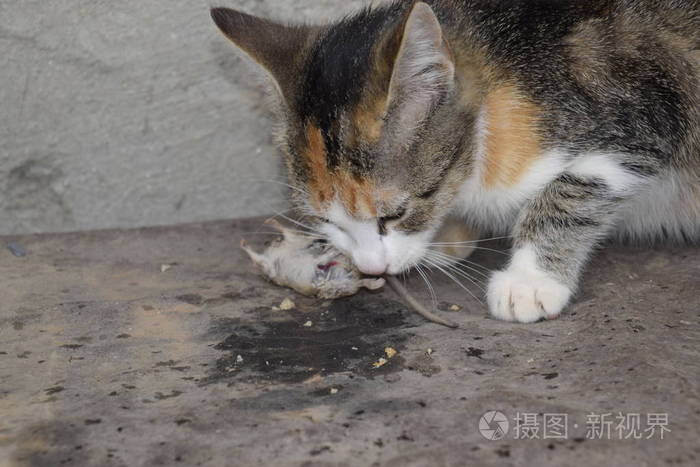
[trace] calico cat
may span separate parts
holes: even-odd
[[[429,0],[389,2],[323,26],[284,25],[226,8],[212,9],[213,19],[226,36],[270,73],[280,98],[281,140],[296,206],[319,222],[319,229],[367,275],[397,274],[421,263],[436,245],[458,248],[465,241],[487,233],[513,236],[513,253],[508,267],[491,276],[486,296],[491,313],[499,319],[528,323],[558,316],[572,298],[587,260],[602,241],[610,237],[641,242],[664,240],[692,243],[700,238],[700,0]]]

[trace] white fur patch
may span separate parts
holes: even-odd
[[[694,240],[700,238],[700,184],[696,175],[670,170],[650,180],[643,186],[639,188],[634,196],[624,202],[620,209],[620,214],[616,227],[616,234],[623,240],[630,240],[637,243],[649,243],[660,240],[667,240],[679,242],[685,242],[689,239]]]
[[[491,314],[498,319],[523,323],[532,323],[544,318],[551,319],[557,317],[570,300],[572,293],[568,287],[553,278],[538,267],[536,260],[536,253],[530,245],[519,249],[513,256],[510,265],[506,270],[497,272],[493,275],[490,281],[487,294],[487,300]]]
[[[614,155],[601,153],[591,153],[573,160],[567,169],[571,174],[584,178],[595,178],[602,179],[613,193],[620,195],[626,194],[644,179],[624,169],[619,163],[614,160]]]
[[[363,221],[355,219],[347,214],[340,203],[336,201],[331,206],[325,216],[332,222],[321,227],[322,231],[335,247],[351,258],[360,271],[367,274],[380,275],[386,272],[390,274],[397,274],[413,267],[424,255],[427,248],[427,243],[433,234],[433,230],[409,235],[389,228],[388,235],[380,236],[378,225],[375,220]]]
[[[524,203],[531,199],[548,184],[564,171],[566,167],[566,155],[562,151],[552,150],[542,155],[529,169],[517,184],[507,187],[500,186],[486,189],[483,185],[483,150],[477,152],[475,170],[468,180],[463,184],[455,202],[455,211],[464,216],[483,230],[504,233],[509,232]],[[484,122],[477,124],[477,131],[486,132]]]
[[[394,230],[389,230],[388,235],[383,238],[387,253],[388,263],[388,273],[394,275],[398,274],[416,265],[425,255],[428,248],[427,246],[434,233],[431,228],[427,231],[408,235],[402,232]]]

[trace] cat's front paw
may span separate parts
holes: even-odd
[[[487,293],[487,300],[491,314],[498,319],[523,323],[532,323],[544,318],[551,319],[558,317],[571,298],[572,292],[570,288],[541,271],[535,264],[524,265],[516,255],[514,263],[507,270],[496,272],[491,278]]]

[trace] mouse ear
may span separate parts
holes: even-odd
[[[264,224],[272,227],[281,233],[285,239],[295,236],[294,232],[289,229],[283,225],[277,220],[274,218],[270,218],[266,220],[265,219]]]
[[[245,239],[242,239],[240,244],[241,248],[245,251],[254,263],[259,267],[266,271],[269,266],[266,257],[256,252],[250,248]]]
[[[360,281],[361,286],[368,289],[369,290],[377,290],[383,287],[386,283],[385,279],[381,278],[377,278],[375,279],[364,279]]]

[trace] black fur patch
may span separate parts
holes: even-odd
[[[353,108],[359,103],[363,91],[363,87],[372,71],[372,50],[386,29],[400,18],[405,6],[403,2],[388,5],[377,9],[365,9],[355,15],[347,17],[326,31],[322,38],[314,46],[305,67],[304,78],[297,104],[297,110],[301,116],[320,128],[323,134],[328,154],[327,163],[330,170],[338,167],[343,149],[337,120],[343,112]],[[358,153],[345,155],[363,158],[364,154]],[[366,160],[357,162],[359,167],[367,165]]]

